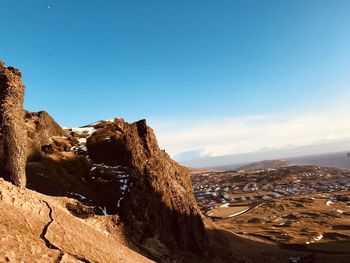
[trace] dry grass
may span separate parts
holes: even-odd
[[[247,212],[239,216],[217,222],[225,228],[239,234],[249,236],[253,235],[280,243],[285,244],[301,244],[313,249],[320,249],[330,251],[338,251],[350,253],[350,229],[338,226],[349,226],[350,214],[349,216],[350,208],[348,202],[342,202],[334,200],[334,195],[340,193],[317,194],[305,196],[288,197],[267,201],[258,207]],[[350,196],[350,192],[341,192],[341,194]],[[332,203],[328,202],[332,199]]]

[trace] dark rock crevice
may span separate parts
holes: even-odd
[[[60,253],[58,257],[55,261],[55,263],[60,263],[64,255],[65,254],[63,250],[60,249],[56,246],[48,239],[46,237],[47,232],[49,227],[54,221],[53,217],[52,216],[52,209],[49,204],[45,201],[42,201],[47,207],[49,210],[49,221],[44,227],[40,236],[40,237],[44,242],[45,244],[49,249],[58,250]]]

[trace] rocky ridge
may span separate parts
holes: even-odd
[[[189,176],[189,170],[179,165],[174,161],[163,151],[159,149],[157,141],[152,129],[147,126],[145,120],[140,121],[130,124],[121,119],[116,119],[112,122],[102,123],[93,126],[96,130],[87,140],[87,151],[93,163],[101,163],[111,166],[126,167],[128,178],[123,181],[125,188],[118,198],[117,208],[121,218],[125,225],[127,231],[137,243],[141,242],[147,248],[148,244],[162,244],[162,249],[178,249],[203,254],[210,251],[209,245],[200,212],[195,201]]]
[[[23,179],[27,179],[26,186],[34,191],[61,198],[73,198],[77,200],[77,204],[65,203],[65,209],[68,214],[80,219],[88,220],[97,216],[110,217],[114,226],[120,229],[121,236],[126,237],[129,245],[150,257],[162,261],[169,260],[179,253],[191,253],[205,257],[211,254],[210,247],[201,214],[194,199],[188,170],[174,162],[164,151],[160,150],[152,129],[147,126],[144,120],[130,124],[121,119],[96,123],[82,128],[62,129],[47,112],[34,112],[23,111],[23,100],[24,88],[19,70],[1,65],[1,85],[3,93],[1,108],[3,113],[1,123],[5,138],[0,144],[5,149],[21,149],[20,154],[10,155],[14,168],[23,170]],[[47,230],[54,228],[54,212],[47,201],[42,201],[43,209],[49,210],[49,223],[43,228]],[[64,250],[51,243],[46,234],[40,234],[47,246],[62,256]],[[10,180],[17,185],[25,186],[23,181]],[[5,172],[0,172],[1,176],[8,180]],[[14,138],[17,140],[10,141],[6,138]],[[69,256],[75,253],[64,253]],[[0,155],[6,158],[6,154]]]
[[[121,119],[115,119],[111,121],[103,121],[80,128],[65,129],[66,136],[60,137],[62,144],[66,144],[68,148],[63,151],[58,150],[54,139],[46,146],[52,150],[43,156],[42,159],[27,164],[28,181],[32,189],[39,190],[45,186],[52,185],[53,192],[45,193],[64,195],[76,198],[82,203],[94,206],[94,213],[116,215],[125,232],[132,242],[136,244],[152,257],[161,258],[167,257],[175,251],[186,251],[203,255],[210,255],[210,247],[200,212],[194,199],[188,169],[180,166],[163,151],[159,149],[154,133],[146,124],[144,120],[130,124]],[[59,167],[62,173],[55,175],[55,171]],[[68,177],[72,182],[67,184]],[[42,183],[38,185],[38,177]],[[62,176],[67,177],[62,182]],[[61,192],[56,191],[61,188]]]

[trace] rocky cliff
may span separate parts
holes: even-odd
[[[189,171],[172,160],[164,151],[160,150],[155,136],[144,120],[130,124],[121,119],[100,122],[81,128],[63,129],[45,112],[36,113],[22,111],[24,88],[19,71],[1,64],[0,78],[1,92],[0,102],[1,116],[1,171],[0,176],[18,185],[25,186],[27,177],[27,187],[47,195],[77,199],[78,204],[66,204],[65,210],[76,218],[87,219],[97,216],[108,216],[113,225],[118,228],[129,245],[148,256],[159,261],[167,261],[181,253],[192,253],[204,258],[211,253],[208,239],[201,215],[194,198],[189,177]]]
[[[53,195],[67,196],[75,198],[85,205],[91,205],[95,214],[102,214],[114,215],[118,226],[122,229],[128,240],[150,257],[159,260],[171,258],[175,251],[187,252],[202,255],[210,255],[211,251],[200,211],[194,199],[188,169],[181,166],[171,159],[164,151],[160,150],[155,136],[144,120],[130,124],[121,119],[115,119],[111,121],[103,121],[81,128],[74,128],[64,131],[66,136],[53,136],[44,144],[45,148],[41,147],[42,157],[30,160],[27,165],[28,187],[34,190]],[[57,147],[57,141],[66,146],[62,148]],[[43,145],[40,141],[36,141],[35,145]],[[45,154],[44,149],[52,149]],[[79,215],[84,217],[90,215]]]
[[[94,125],[95,132],[87,139],[87,148],[88,154],[94,164],[104,164],[110,167],[124,167],[126,173],[121,177],[118,189],[119,195],[110,206],[111,212],[118,212],[129,236],[137,243],[147,249],[154,250],[158,244],[160,251],[179,250],[205,254],[210,252],[208,241],[200,212],[194,199],[191,183],[189,179],[189,170],[179,165],[168,156],[165,151],[160,150],[155,136],[151,128],[147,127],[145,119],[140,121],[130,124],[121,119],[116,119],[112,121]]]
[[[5,178],[18,186],[25,187],[26,183],[25,170],[26,156],[27,158],[26,147],[26,130],[24,120],[23,102],[24,100],[24,84],[22,83],[20,71],[12,67],[6,67],[4,63],[0,61],[0,174]]]

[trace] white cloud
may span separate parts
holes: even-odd
[[[229,154],[243,153],[259,151],[265,149],[279,149],[293,146],[299,146],[334,141],[350,138],[350,108],[338,105],[336,109],[305,113],[297,116],[291,116],[285,117],[281,114],[266,116],[237,117],[202,120],[194,120],[168,121],[164,122],[160,121],[150,121],[157,135],[160,146],[171,154],[169,155],[187,158],[205,156],[217,156]]]

